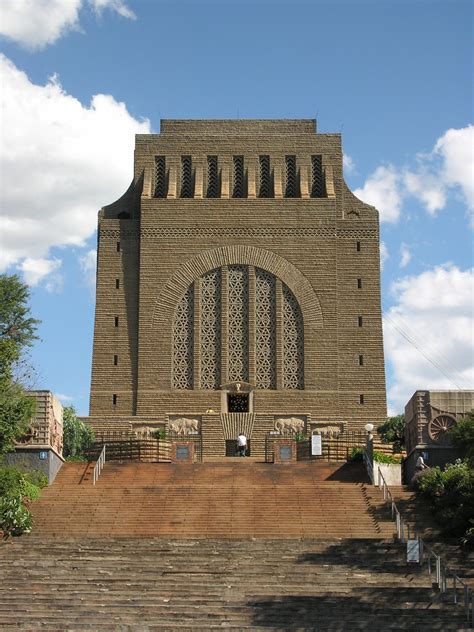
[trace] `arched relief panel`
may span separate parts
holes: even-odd
[[[176,306],[179,303],[193,281],[214,269],[227,265],[248,265],[268,271],[284,282],[290,288],[301,307],[304,321],[305,332],[311,326],[316,329],[323,329],[323,317],[320,302],[309,281],[291,262],[272,252],[250,246],[233,245],[202,252],[198,256],[183,263],[168,281],[155,304],[152,321],[152,327],[156,326],[159,314],[161,316],[160,321],[171,326]]]

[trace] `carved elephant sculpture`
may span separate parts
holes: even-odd
[[[169,429],[172,433],[185,435],[191,432],[198,432],[199,426],[199,422],[197,419],[179,418],[169,422]]]
[[[304,420],[294,417],[289,418],[280,418],[275,421],[275,429],[282,434],[296,434],[304,431]]]

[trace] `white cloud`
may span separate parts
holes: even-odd
[[[94,248],[83,255],[79,257],[79,264],[84,276],[86,282],[89,287],[95,288],[96,280],[97,251]]]
[[[404,243],[402,243],[400,247],[400,254],[401,256],[399,266],[401,268],[403,268],[407,266],[411,259],[411,253],[409,247]]]
[[[355,169],[355,162],[351,156],[347,154],[343,153],[343,163],[344,171],[349,174],[353,173]]]
[[[396,223],[400,217],[404,200],[410,196],[418,199],[430,215],[434,216],[445,207],[450,195],[460,190],[462,200],[467,206],[471,227],[474,228],[474,124],[460,129],[449,129],[437,140],[431,152],[418,154],[412,167],[379,166],[366,180],[363,187],[354,191],[355,196],[379,208],[381,222]]]
[[[383,268],[386,260],[390,257],[389,253],[388,248],[385,242],[381,241],[380,244],[380,265],[382,270]]]
[[[129,114],[124,103],[119,103],[110,95],[99,94],[93,97],[90,106],[85,106],[63,90],[57,78],[51,78],[45,86],[35,85],[5,57],[0,54],[0,73],[3,79],[2,103],[3,117],[3,150],[0,167],[3,180],[0,201],[2,210],[0,256],[0,271],[25,259],[40,260],[47,259],[50,247],[71,245],[82,246],[96,229],[98,209],[120,197],[127,188],[133,175],[133,149],[135,133],[149,133],[150,127],[149,120],[138,121]]]
[[[58,272],[62,265],[62,260],[54,258],[50,259],[38,258],[36,259],[28,257],[23,260],[17,267],[23,274],[24,279],[27,284],[31,286],[36,286],[47,277],[45,288],[50,292],[61,291],[63,283],[63,278]]]
[[[75,400],[75,397],[73,396],[68,395],[59,393],[55,393],[55,395],[61,402],[63,406],[67,406],[68,405]]]
[[[384,319],[385,354],[393,370],[393,384],[389,391],[390,411],[401,412],[414,391],[420,389],[438,389],[473,388],[474,384],[474,270],[462,270],[451,264],[444,264],[414,276],[404,277],[392,285],[392,292],[398,302],[386,312]],[[410,339],[423,353],[405,338]]]
[[[86,4],[85,0],[2,0],[0,30],[0,34],[12,40],[29,49],[41,49],[54,42],[72,30],[80,30],[79,21],[79,12]],[[112,10],[124,17],[134,19],[135,15],[122,0],[89,0],[88,4],[97,12],[107,9]]]
[[[396,223],[399,218],[402,204],[401,181],[400,175],[392,165],[386,166],[379,166],[365,182],[363,187],[355,190],[354,193],[358,198],[374,206],[379,210],[381,222]]]

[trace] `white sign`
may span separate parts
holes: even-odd
[[[419,541],[416,539],[407,539],[407,563],[419,563]]]
[[[321,435],[315,434],[314,433],[311,437],[311,455],[314,456],[321,456],[322,454],[322,439]]]

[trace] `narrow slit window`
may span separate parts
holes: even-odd
[[[121,251],[121,245],[120,241],[117,241],[116,244],[116,251],[119,252]]]
[[[118,364],[118,355],[114,355],[113,358],[114,367],[115,366],[119,365]]]
[[[361,394],[359,396],[359,402],[362,406],[364,403],[364,396],[365,395]]]
[[[181,189],[180,198],[192,198],[194,194],[193,171],[192,164],[192,160],[191,156],[181,156]]]
[[[116,289],[120,289],[120,279],[116,278],[115,283],[115,287]]]
[[[216,156],[207,156],[207,198],[216,198],[220,197],[220,184],[219,180],[218,157]]]
[[[113,394],[112,396],[112,400],[113,406],[116,406],[117,404],[118,399],[116,394]]]
[[[311,173],[312,177],[311,188],[311,197],[316,198],[321,198],[326,197],[325,175],[324,174],[321,155],[313,155],[311,158]]]
[[[154,174],[155,182],[154,193],[154,197],[159,198],[163,198],[167,197],[168,189],[167,181],[166,160],[166,156],[155,156]]]
[[[358,326],[361,327],[363,326],[363,318],[360,314],[358,317]]]
[[[119,326],[119,317],[117,316],[115,316],[114,321],[114,326],[117,327]]]
[[[364,357],[363,355],[359,355],[359,366],[363,366],[364,364]]]
[[[292,198],[299,197],[299,186],[296,162],[296,156],[292,155],[286,155],[285,158],[285,198]]]
[[[246,188],[245,176],[244,163],[244,156],[233,156],[233,189],[232,196],[235,198],[245,198],[247,193]]]
[[[356,243],[356,251],[359,252],[361,251],[361,243],[362,242],[358,241]]]
[[[358,289],[362,289],[362,278],[358,278],[357,281],[357,287]]]
[[[268,198],[273,197],[272,185],[271,180],[270,159],[270,155],[260,155],[259,158],[259,198]]]

